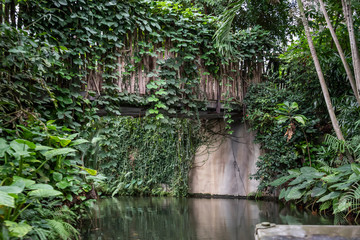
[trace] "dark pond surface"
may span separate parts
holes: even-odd
[[[286,207],[274,202],[244,200],[242,199],[211,199],[189,198],[185,199],[169,198],[144,198],[125,197],[121,198],[104,199],[99,201],[94,205],[90,221],[83,226],[83,239],[95,240],[118,239],[165,240],[179,239],[190,240],[203,240],[207,239],[216,240],[250,240],[254,239],[254,234],[255,224],[266,221],[278,224],[307,224],[316,225],[333,224],[333,220],[319,216],[314,216],[309,212],[299,211],[294,208]]]

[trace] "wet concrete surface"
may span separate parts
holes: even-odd
[[[271,224],[270,227],[268,223],[263,224],[257,224],[255,232],[255,240],[298,240],[302,239],[309,240],[360,240],[360,226],[345,226],[323,225],[322,226],[316,225],[279,225]]]

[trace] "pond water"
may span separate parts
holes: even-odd
[[[116,198],[99,200],[93,207],[90,220],[83,225],[83,239],[96,240],[118,239],[145,240],[206,240],[250,240],[254,239],[254,234],[255,224],[266,221],[278,224],[310,224],[314,225],[333,224],[333,220],[331,219],[313,215],[311,212],[299,211],[296,208],[286,207],[274,202],[237,199],[176,198],[162,197],[143,198],[126,197]]]

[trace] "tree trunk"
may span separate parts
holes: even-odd
[[[11,23],[13,27],[16,27],[16,2],[15,0],[12,0],[10,4],[10,15]]]
[[[360,93],[360,62],[359,53],[355,36],[353,21],[352,14],[351,5],[349,1],[347,0],[342,0],[342,4],[344,13],[344,17],[345,17],[349,35],[351,51],[352,53],[352,57],[354,72],[357,88],[359,95]]]
[[[302,0],[297,0],[298,6],[299,4],[299,9],[301,14],[301,18],[303,23],[308,43],[311,53],[315,66],[316,70],[320,83],[325,100],[329,114],[331,119],[332,125],[338,139],[340,140],[344,140],[344,138],[340,128],[333,108],[328,90],[322,71],[317,55],[312,39],[312,37],[310,33],[310,29],[305,15],[303,5],[301,1]]]
[[[3,22],[4,14],[4,6],[2,2],[0,2],[0,24],[4,23]]]
[[[329,29],[336,46],[341,59],[345,69],[346,73],[351,85],[353,91],[359,106],[360,106],[360,99],[358,90],[355,82],[354,77],[350,68],[347,62],[343,51],[337,37],[334,29],[332,25],[329,17],[325,8],[325,6],[323,0],[319,0],[320,5]]]

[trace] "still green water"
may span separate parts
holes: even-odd
[[[139,239],[144,240],[209,240],[250,240],[254,239],[254,234],[255,224],[266,221],[278,224],[310,224],[314,225],[333,224],[332,219],[324,218],[320,216],[315,216],[308,212],[299,211],[294,208],[286,207],[274,202],[245,200],[241,199],[220,199],[186,198],[144,198],[124,197],[99,200],[93,207],[90,220],[83,227],[83,239],[96,240],[118,239],[133,240]]]

